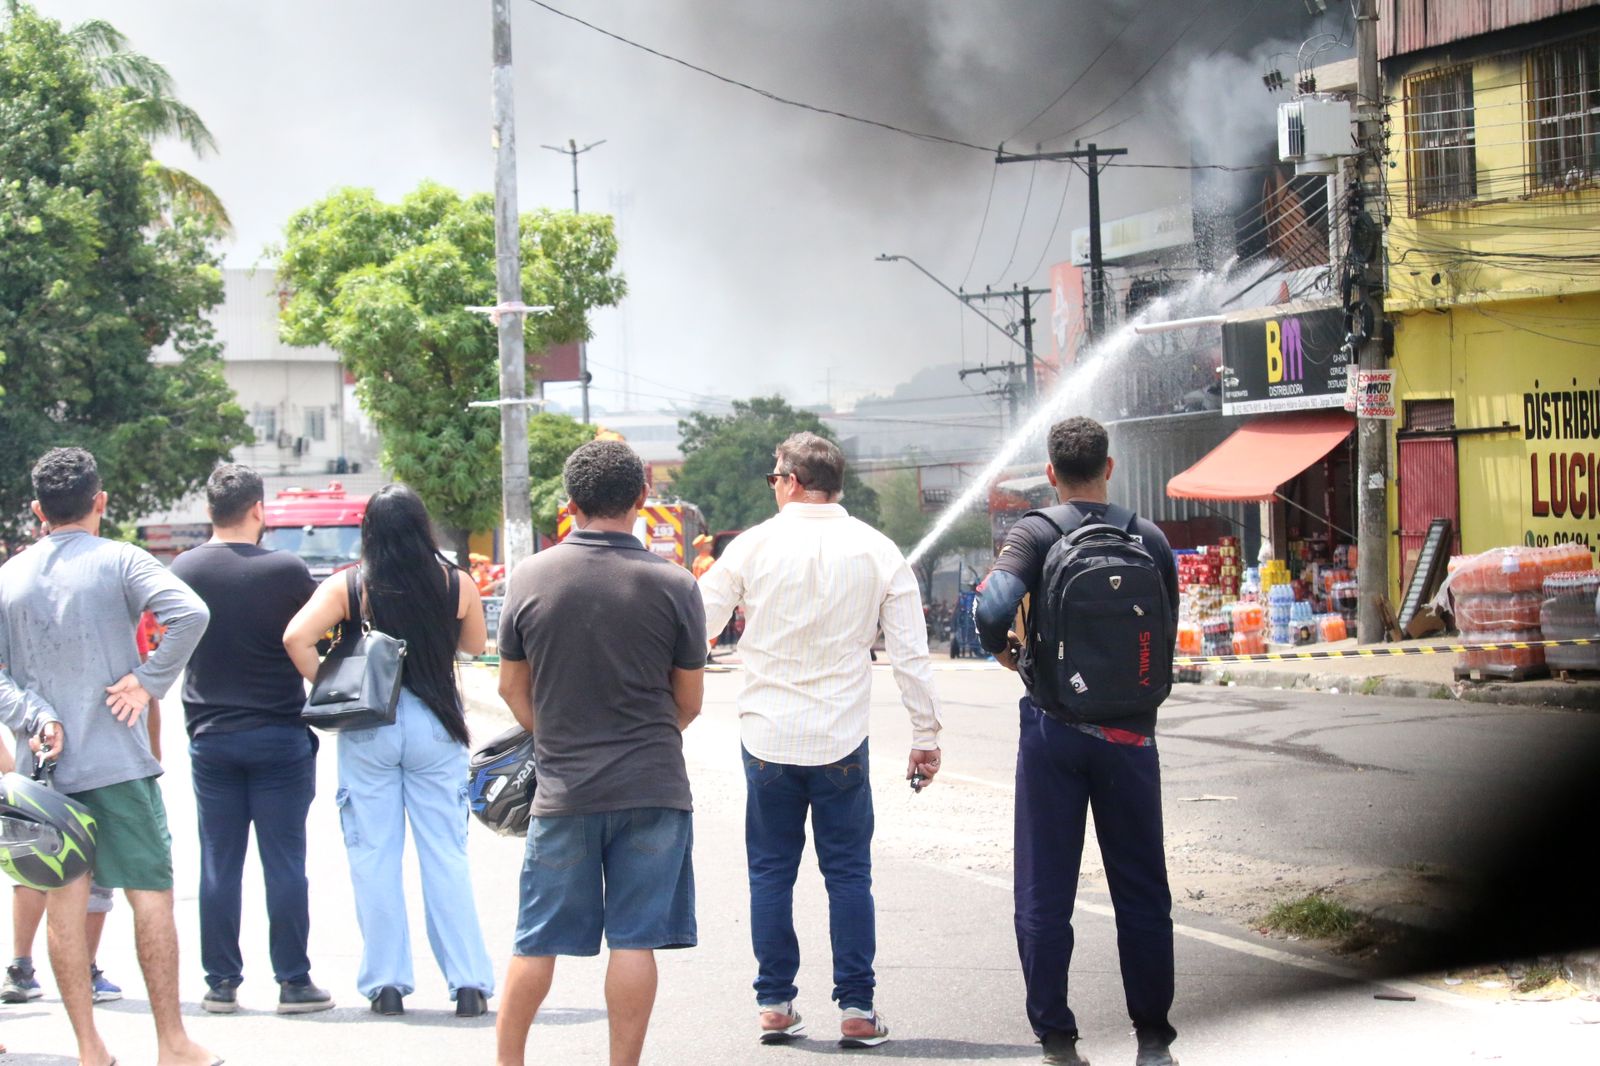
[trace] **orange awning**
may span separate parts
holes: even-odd
[[[1169,497],[1208,500],[1272,500],[1278,488],[1324,457],[1350,434],[1356,424],[1353,416],[1341,410],[1292,413],[1258,418],[1242,426],[1194,465],[1169,480],[1166,491]]]

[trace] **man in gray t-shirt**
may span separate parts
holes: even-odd
[[[34,511],[49,535],[0,565],[0,722],[22,734],[44,731],[55,764],[54,785],[85,805],[98,822],[93,881],[108,888],[123,888],[134,915],[141,963],[164,1063],[207,1064],[215,1057],[187,1036],[179,1012],[170,840],[147,731],[141,719],[151,699],[167,692],[205,630],[210,614],[196,595],[145,551],[98,536],[107,501],[93,456],[80,448],[56,448],[33,466]],[[93,1023],[89,960],[84,934],[91,879],[84,877],[48,893],[49,953],[58,988],[75,1032],[81,1062],[99,1064],[113,1061]],[[135,637],[139,617],[148,609],[168,628],[165,640],[142,665]],[[19,770],[31,770],[35,754],[19,743]]]
[[[642,463],[629,447],[618,441],[595,441],[578,448],[567,460],[563,475],[576,529],[562,544],[519,563],[511,574],[499,631],[500,692],[516,717],[535,737],[537,784],[522,876],[516,941],[497,1023],[499,1062],[523,1062],[529,1029],[551,983],[556,955],[596,955],[603,931],[610,951],[606,990],[613,1062],[638,1062],[657,983],[653,950],[695,945],[691,799],[680,734],[700,712],[706,651],[704,611],[690,572],[645,550],[630,530],[647,493]]]

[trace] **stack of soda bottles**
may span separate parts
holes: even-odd
[[[1552,574],[1544,579],[1540,615],[1540,628],[1545,639],[1600,639],[1600,619],[1596,619],[1600,602],[1600,573],[1589,568]],[[1545,659],[1550,668],[1570,670],[1600,670],[1600,644],[1553,647],[1545,649]]]
[[[1202,631],[1204,654],[1208,656],[1225,656],[1233,653],[1231,623],[1230,617],[1224,615],[1219,615],[1206,619],[1202,625]]]
[[[1232,605],[1232,653],[1238,655],[1262,654],[1266,652],[1266,612],[1262,604],[1255,602],[1239,602]]]
[[[1589,551],[1582,545],[1570,544],[1543,548],[1517,547],[1494,549],[1477,555],[1452,557],[1449,565],[1450,585],[1454,598],[1457,624],[1465,643],[1506,643],[1542,640],[1540,621],[1545,578],[1566,571],[1593,569]],[[1543,667],[1546,662],[1546,649],[1536,647],[1465,651],[1458,660],[1459,668],[1502,671]]]
[[[1268,591],[1268,618],[1270,625],[1270,639],[1274,644],[1289,644],[1293,642],[1292,615],[1295,603],[1293,588],[1288,584],[1273,584]]]

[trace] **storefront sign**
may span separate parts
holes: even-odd
[[[1223,413],[1229,415],[1340,407],[1345,403],[1348,364],[1342,311],[1337,308],[1323,308],[1305,312],[1225,323],[1223,330],[1225,360],[1223,380]]]
[[[1393,420],[1396,416],[1395,383],[1396,372],[1390,369],[1365,369],[1358,372],[1358,418]]]
[[[1529,530],[1524,542],[1539,545],[1572,541],[1591,545],[1592,522],[1600,515],[1600,483],[1596,482],[1598,460],[1596,441],[1600,441],[1600,389],[1565,389],[1546,391],[1536,379],[1534,391],[1523,393],[1523,437],[1528,446],[1530,488],[1529,509],[1533,519],[1558,520],[1584,524],[1577,529],[1561,529],[1547,536]]]

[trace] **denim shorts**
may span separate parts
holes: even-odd
[[[604,813],[534,817],[530,825],[520,885],[520,898],[514,952],[518,956],[593,956],[599,953],[602,931],[610,949],[635,950],[693,947],[697,942],[692,863],[692,816],[689,811],[665,808],[640,808]]]

